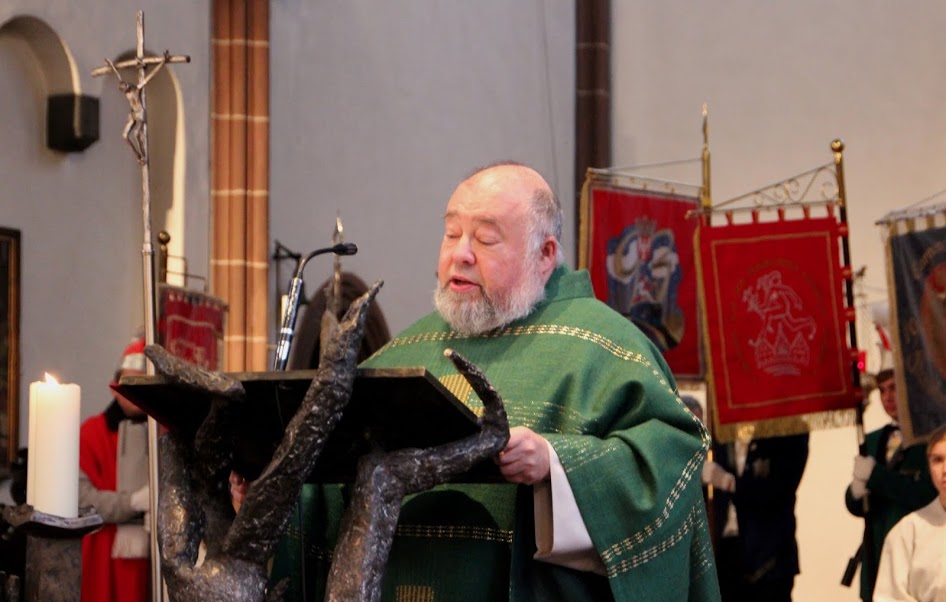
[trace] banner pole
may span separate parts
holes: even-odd
[[[846,306],[853,311],[854,307],[854,289],[853,274],[850,257],[849,230],[847,215],[847,204],[844,180],[843,159],[844,142],[840,139],[836,139],[831,142],[831,147],[834,157],[838,187],[839,220],[842,225],[841,244],[842,248],[843,268],[847,274],[845,281]],[[855,352],[858,348],[857,343],[856,320],[850,319],[848,325],[850,346]],[[860,372],[856,357],[851,360],[852,368],[852,383],[856,389],[860,389]],[[856,412],[856,423],[859,434],[859,445],[863,454],[863,412]]]
[[[710,210],[712,205],[711,196],[711,181],[710,170],[711,156],[708,143],[708,106],[705,102],[702,107],[703,125],[702,124],[703,140],[703,144],[701,156],[702,172],[702,184],[700,194],[700,200],[701,208],[705,210]]]
[[[830,145],[834,155],[838,183],[839,209],[839,219],[845,228],[841,239],[843,259],[846,267],[851,276],[845,280],[846,297],[848,308],[854,308],[853,277],[850,258],[846,195],[843,172],[843,159],[842,155],[844,147],[843,141],[835,138]],[[860,551],[865,562],[871,562],[873,558],[873,548],[871,538],[867,528],[867,515],[870,510],[868,496],[864,496],[862,502],[865,515],[865,530]],[[866,437],[863,420],[864,404],[862,399],[855,414],[855,422],[859,453],[862,457],[867,455],[866,444]],[[852,349],[857,350],[856,323],[852,319],[849,323],[849,335]],[[855,358],[852,363],[853,385],[860,389],[860,372]]]
[[[708,142],[708,103],[702,103],[702,128],[703,140],[701,156],[701,171],[702,181],[700,191],[700,205],[702,210],[694,236],[694,253],[699,256],[699,234],[700,228],[708,224],[709,217],[708,213],[712,206],[711,195],[710,161],[711,157]],[[706,462],[714,462],[715,421],[714,398],[710,383],[711,375],[708,369],[705,381],[706,400],[705,425],[710,434],[710,446],[707,452]],[[707,521],[710,532],[711,545],[717,553],[719,544],[717,533],[718,529],[715,507],[715,492],[712,484],[708,484],[706,498]],[[705,306],[702,301],[704,293],[701,287],[702,278],[698,276],[697,281],[699,311],[705,311]],[[704,347],[704,355],[709,363],[708,337],[704,335],[703,339]],[[696,261],[697,269],[700,270],[700,262]]]

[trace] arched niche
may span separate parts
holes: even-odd
[[[168,282],[181,285],[185,284],[182,273],[186,271],[182,260],[186,255],[184,232],[184,194],[186,170],[186,152],[183,104],[179,83],[171,68],[164,66],[145,87],[151,201],[152,229],[157,250],[157,233],[165,229],[171,236],[169,251],[170,256]],[[114,74],[108,74],[103,77],[103,94],[115,94],[121,97]],[[120,72],[125,80],[131,82],[137,81],[137,70],[125,69]],[[112,59],[115,63],[135,58],[135,51],[127,51]],[[138,165],[130,155],[127,169],[139,170]],[[121,136],[121,130],[105,132],[105,136]],[[160,56],[146,50],[145,56]],[[130,111],[127,101],[123,105]],[[130,147],[127,152],[132,155]]]
[[[0,37],[17,41],[35,59],[42,82],[39,87],[46,93],[46,128],[37,127],[46,131],[46,144],[50,149],[62,152],[82,151],[98,139],[98,99],[82,94],[75,61],[66,44],[48,24],[36,17],[25,15],[12,18],[0,25]]]
[[[77,94],[81,93],[77,68],[71,53],[59,36],[50,26],[40,19],[32,16],[17,16],[0,25],[0,35],[8,35],[18,37],[24,41],[37,59],[44,77],[48,94]]]

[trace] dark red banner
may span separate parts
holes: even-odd
[[[224,323],[227,307],[219,298],[169,285],[160,285],[158,295],[158,340],[167,351],[176,356],[209,370],[218,370],[220,363],[220,352]]]
[[[699,206],[696,198],[617,188],[593,183],[588,193],[588,236],[585,242],[590,275],[596,296],[634,323],[657,345],[675,376],[697,378],[703,375],[698,314],[693,236],[697,220],[686,218],[687,212]]]
[[[710,353],[708,371],[719,424],[754,421],[850,408],[858,404],[853,382],[851,353],[846,339],[847,315],[839,257],[838,224],[834,217],[759,223],[701,227],[698,232],[700,276],[704,294],[706,329]]]

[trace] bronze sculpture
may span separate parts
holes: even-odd
[[[233,514],[227,485],[233,452],[232,427],[234,404],[244,403],[245,392],[240,382],[222,373],[206,371],[172,356],[158,345],[145,348],[158,373],[178,385],[211,395],[210,410],[194,437],[172,430],[161,437],[161,478],[158,529],[164,577],[172,600],[191,601],[228,598],[236,600],[280,600],[283,589],[278,586],[267,592],[267,562],[287,524],[299,491],[349,401],[356,370],[356,358],[368,308],[381,286],[379,281],[351,305],[323,353],[320,367],[269,464],[249,490],[239,513]],[[485,403],[479,432],[458,441],[426,449],[409,449],[369,454],[360,460],[351,505],[345,514],[326,589],[326,600],[379,600],[383,576],[403,496],[430,488],[466,471],[476,463],[499,453],[508,441],[509,429],[502,399],[475,366],[451,350],[447,355]],[[206,559],[197,566],[198,546],[203,539],[206,546]]]

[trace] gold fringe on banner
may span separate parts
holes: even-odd
[[[720,442],[747,441],[754,439],[795,435],[814,431],[848,427],[854,425],[856,420],[856,412],[850,409],[803,414],[796,416],[749,422],[720,425],[714,425],[714,439]]]

